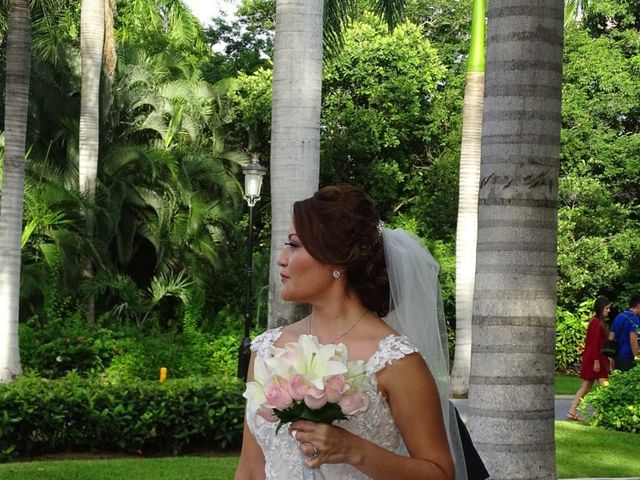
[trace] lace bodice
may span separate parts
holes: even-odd
[[[367,361],[365,367],[373,388],[369,395],[370,404],[367,410],[344,421],[339,422],[339,426],[390,451],[398,451],[403,444],[402,439],[393,419],[388,403],[378,388],[377,378],[376,374],[393,362],[418,351],[411,343],[407,337],[396,335],[389,335],[379,342],[377,351]],[[250,430],[264,451],[266,480],[302,479],[302,459],[295,440],[288,433],[287,428],[282,428],[276,436],[275,432],[277,423],[270,423],[251,411],[247,411],[247,422]],[[349,464],[325,465],[321,467],[325,480],[365,480],[369,478]],[[251,349],[264,359],[270,355],[269,347],[277,341],[282,332],[282,326],[264,333],[253,340]]]

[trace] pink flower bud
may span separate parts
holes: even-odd
[[[368,408],[369,402],[368,396],[361,392],[356,392],[356,393],[345,395],[338,401],[343,413],[346,415],[354,415],[364,411]]]
[[[283,410],[287,408],[291,404],[292,400],[291,396],[286,388],[282,388],[275,384],[271,384],[265,391],[265,396],[268,404],[278,410]]]
[[[273,408],[261,407],[256,411],[257,415],[258,415],[268,422],[269,422],[273,423],[279,421],[278,417],[274,414]]]
[[[300,375],[294,375],[290,380],[288,387],[289,392],[293,400],[299,401],[303,400],[308,388],[303,379]]]
[[[325,381],[325,391],[327,396],[328,402],[337,403],[344,393],[348,387],[346,383],[344,375],[334,375]]]
[[[313,410],[317,410],[321,408],[326,404],[328,400],[324,390],[321,390],[314,387],[309,387],[304,397],[304,402],[307,406],[309,408]]]

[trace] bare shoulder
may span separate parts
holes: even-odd
[[[281,347],[289,342],[296,342],[301,335],[308,333],[308,316],[303,319],[288,325],[282,327],[281,335],[280,336],[276,343],[277,346]]]
[[[377,373],[378,383],[380,390],[384,392],[388,392],[399,389],[412,391],[414,389],[431,388],[435,388],[435,382],[431,373],[426,363],[419,352],[413,352],[402,357],[386,365],[386,367]]]

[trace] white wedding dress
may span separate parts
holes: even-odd
[[[378,390],[377,378],[376,374],[393,362],[418,351],[406,336],[390,335],[380,341],[377,350],[366,363],[366,372],[374,388],[369,394],[370,403],[367,410],[336,424],[341,427],[390,451],[400,452],[404,447],[401,436],[396,426],[386,399]],[[286,427],[281,428],[277,436],[275,431],[278,424],[268,422],[256,414],[255,410],[247,412],[247,422],[250,430],[263,450],[265,458],[265,471],[267,480],[294,480],[303,478],[301,453],[298,448],[298,443],[289,435]],[[370,478],[349,464],[325,464],[320,468],[326,480],[365,480]],[[264,333],[253,340],[251,349],[264,359],[270,356],[270,348],[281,335],[282,326]]]

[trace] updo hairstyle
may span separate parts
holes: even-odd
[[[611,304],[610,300],[604,295],[599,295],[596,299],[594,303],[594,312],[596,316],[600,319],[604,321],[604,309],[606,306]]]
[[[380,219],[378,212],[369,196],[360,189],[343,183],[342,185],[323,187],[311,197],[293,204],[293,221],[296,232],[302,244],[310,255],[319,262],[342,269],[349,289],[356,294],[365,307],[382,317],[387,315],[389,309],[390,291],[381,233],[378,227]]]

